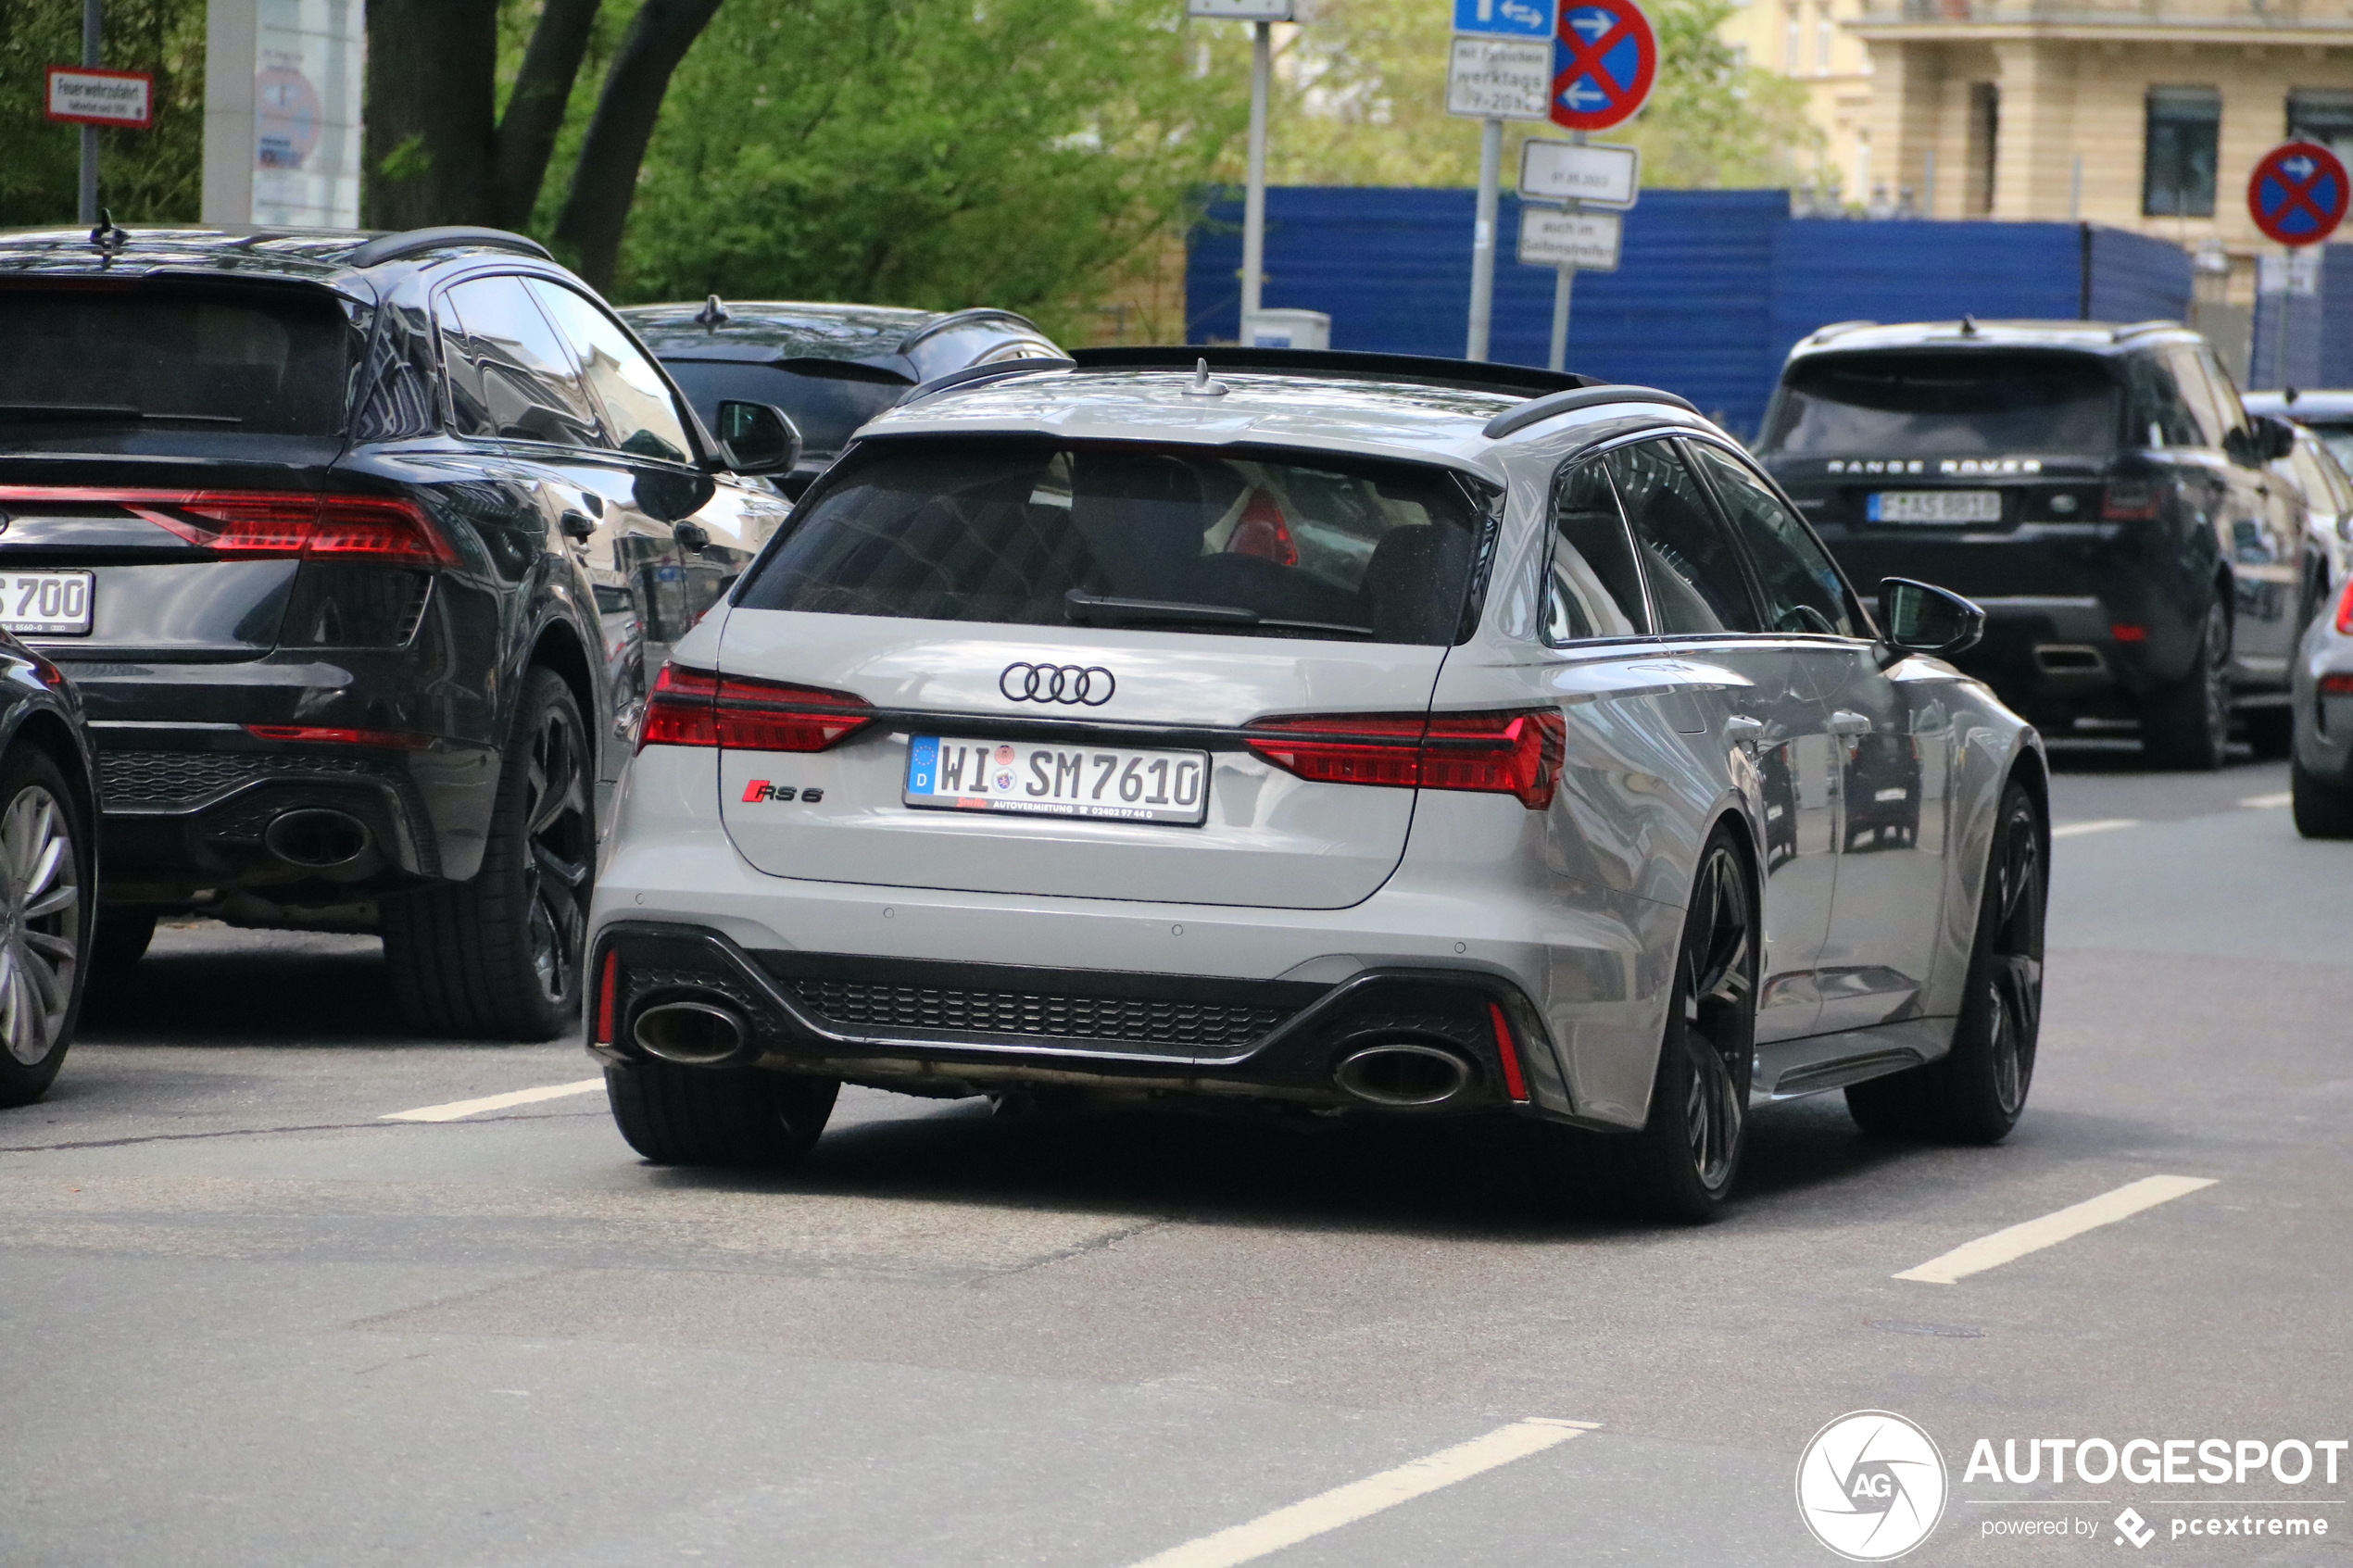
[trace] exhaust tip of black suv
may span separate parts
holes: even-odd
[[[368,825],[348,812],[324,808],[306,808],[285,811],[271,820],[264,830],[262,841],[271,853],[284,862],[314,870],[327,870],[350,864],[367,852],[372,840]]]

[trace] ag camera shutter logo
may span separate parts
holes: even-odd
[[[1924,1541],[1939,1522],[1947,1499],[1947,1474],[1940,1452],[1923,1429],[1898,1414],[1863,1410],[1842,1416],[1818,1431],[1805,1449],[1796,1473],[1796,1499],[1802,1519],[1818,1540],[1834,1553],[1852,1562],[1879,1562],[1901,1557]]]

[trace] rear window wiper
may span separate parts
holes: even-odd
[[[1307,633],[1368,638],[1377,635],[1374,628],[1357,625],[1270,618],[1244,607],[1094,596],[1074,588],[1065,594],[1065,617],[1075,623],[1106,625],[1184,624]]]
[[[241,417],[213,414],[153,412],[124,405],[65,403],[0,402],[0,420],[127,422],[162,421],[240,425],[245,422]]]

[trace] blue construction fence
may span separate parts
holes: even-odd
[[[1743,436],[1754,434],[1787,349],[1804,335],[1831,321],[1998,318],[2187,320],[2194,288],[2191,257],[2171,243],[2088,224],[1793,219],[1786,191],[1646,191],[1626,218],[1620,266],[1615,273],[1579,272],[1574,284],[1567,365],[1584,374],[1675,390]],[[1334,348],[1460,357],[1465,347],[1475,195],[1470,190],[1363,187],[1277,187],[1268,190],[1264,307],[1328,312]],[[1238,339],[1241,207],[1239,199],[1214,202],[1189,239],[1187,286],[1188,342]],[[1548,345],[1555,272],[1515,262],[1519,206],[1507,193],[1501,212],[1491,354],[1497,360],[1541,367]]]
[[[2330,244],[2309,248],[2284,268],[2277,257],[2263,257],[2251,335],[2248,386],[2266,389],[2341,387],[2353,383],[2353,245]]]

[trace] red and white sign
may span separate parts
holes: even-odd
[[[1660,49],[1651,23],[1636,0],[1561,0],[1553,48],[1554,80],[1549,109],[1552,121],[1570,130],[1592,132],[1612,128],[1632,118],[1644,105],[1655,84]]]
[[[2296,141],[2276,147],[2258,162],[2249,183],[2248,197],[2251,215],[2258,228],[2270,239],[2291,247],[2326,241],[2345,218],[2352,190],[2345,165],[2330,149],[2317,143]]]
[[[50,121],[146,129],[152,126],[153,80],[151,73],[112,70],[94,68],[51,66],[46,69],[46,117]]]

